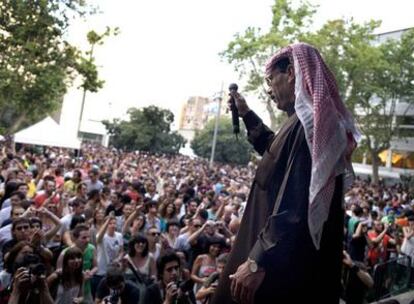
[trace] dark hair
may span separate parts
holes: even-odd
[[[146,217],[144,213],[140,212],[136,218],[135,220],[139,218],[142,218],[143,222],[142,220],[142,225],[139,229],[140,232],[144,231],[146,226]],[[152,228],[151,226],[149,229]]]
[[[354,211],[353,211],[356,216],[361,216],[363,214],[363,210],[360,206],[356,205],[354,209]]]
[[[100,191],[97,189],[93,189],[87,193],[88,200],[90,200],[94,198],[96,196],[100,194]]]
[[[127,204],[131,203],[131,199],[132,200],[130,196],[127,194],[122,194],[120,200],[122,203]]]
[[[79,238],[81,232],[84,231],[89,231],[89,226],[87,224],[81,223],[82,224],[79,224],[72,230],[72,234],[75,239]]]
[[[73,215],[72,220],[71,220],[69,229],[72,230],[78,225],[82,223],[85,223],[85,218],[83,216],[77,215]]]
[[[178,226],[176,227],[180,228],[180,223],[178,221],[174,220],[169,220],[166,225],[166,231],[168,232],[170,227],[173,226]]]
[[[207,240],[207,248],[208,248],[212,245],[219,245],[222,249],[225,245],[225,240],[224,242],[223,238],[212,236],[214,237],[208,237]]]
[[[26,197],[24,193],[20,191],[13,191],[15,192],[11,193],[10,197],[14,196],[18,196],[18,197],[20,200],[24,200]]]
[[[14,231],[17,225],[22,224],[29,224],[30,226],[30,222],[29,219],[23,217],[19,217],[19,218],[14,219],[12,223],[12,231]]]
[[[179,257],[175,252],[171,250],[167,250],[164,254],[157,259],[157,271],[159,279],[161,280],[166,264],[175,261],[177,261],[179,266],[181,266],[181,261]]]
[[[128,243],[128,254],[130,257],[134,257],[136,254],[135,248],[135,244],[141,243],[145,243],[145,248],[143,252],[141,253],[141,257],[145,257],[148,255],[149,251],[149,246],[147,237],[142,234],[138,234],[130,239]]]
[[[206,221],[208,218],[208,214],[207,210],[204,209],[199,211],[199,215],[202,219]]]
[[[271,71],[277,70],[278,71],[282,73],[286,73],[288,67],[290,63],[290,61],[288,57],[282,57],[274,63],[271,67]]]
[[[80,198],[75,198],[72,202],[72,204],[71,202],[72,207],[77,207],[81,204],[85,205],[86,203],[86,201],[84,199]]]
[[[33,224],[38,223],[40,226],[41,229],[43,226],[43,224],[41,220],[39,219],[41,218],[36,217],[32,217],[29,219],[30,223],[29,223],[32,228]]]
[[[79,285],[83,285],[83,266],[82,268],[83,260],[83,254],[81,250],[77,247],[69,247],[64,254],[62,268],[62,284],[66,287],[70,286],[71,278],[71,274],[68,269],[68,260],[75,258],[80,258],[82,259],[82,263],[80,267],[74,272],[74,276],[73,276],[75,280]]]
[[[176,213],[176,208],[174,203],[172,202],[167,202],[169,203],[165,203],[162,207],[160,211],[160,213],[161,217],[166,218],[167,214],[167,210],[168,206],[172,205],[173,207],[173,212],[171,216],[173,217]]]
[[[124,282],[124,277],[122,269],[116,264],[110,264],[107,269],[106,278],[106,284],[108,288],[110,288],[116,286],[120,283]]]
[[[3,197],[0,200],[0,207],[1,207],[4,201],[8,199],[11,195],[11,194],[17,190],[18,184],[17,182],[12,181],[8,181],[5,186],[5,189]]]
[[[223,253],[219,255],[217,259],[217,263],[226,264],[227,264],[229,255],[228,253]]]
[[[17,256],[24,247],[27,246],[32,247],[32,249],[34,249],[31,244],[27,241],[21,241],[12,247],[12,248],[8,253],[7,258],[5,258],[5,265],[4,265],[7,272],[13,274],[16,269],[15,268],[15,261]]]

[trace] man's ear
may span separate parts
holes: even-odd
[[[295,81],[295,72],[293,64],[289,64],[287,68],[288,80],[289,83]]]

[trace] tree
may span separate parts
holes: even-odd
[[[270,56],[278,49],[291,43],[299,41],[308,34],[314,13],[316,12],[315,7],[306,2],[300,2],[297,8],[293,8],[290,0],[275,0],[272,10],[273,14],[271,28],[264,34],[260,28],[248,27],[243,34],[237,33],[234,38],[220,55],[230,63],[234,65],[236,72],[239,72],[240,76],[246,78],[247,84],[244,89],[257,95],[259,99],[265,103],[269,116],[271,124],[271,129],[276,130],[281,121],[280,117],[276,114],[274,104],[267,93],[267,88],[264,82],[264,76],[262,68]]]
[[[271,128],[275,128],[277,122],[270,100],[266,98],[263,76],[260,69],[268,58],[278,49],[293,42],[304,41],[316,46],[320,51],[326,62],[336,77],[340,94],[343,100],[354,115],[363,135],[359,147],[370,154],[372,161],[374,184],[378,181],[379,152],[390,147],[391,141],[397,137],[405,137],[405,133],[401,132],[399,125],[403,119],[396,110],[402,106],[408,111],[414,101],[414,69],[413,65],[414,39],[413,30],[407,31],[400,40],[389,40],[381,44],[377,40],[377,36],[373,34],[380,24],[380,21],[372,21],[362,24],[357,24],[352,20],[334,20],[326,22],[319,30],[313,32],[309,30],[316,8],[305,2],[300,2],[297,8],[293,7],[291,0],[275,0],[272,10],[273,14],[272,25],[267,33],[261,33],[260,29],[248,28],[243,35],[237,34],[234,40],[230,42],[227,48],[221,55],[234,65],[241,77],[247,78],[246,90],[256,93],[259,98],[267,102],[267,107],[271,120]]]
[[[409,30],[399,39],[390,39],[380,45],[374,32],[381,22],[373,21],[363,24],[355,24],[352,19],[347,21],[343,20],[336,20],[328,22],[316,33],[308,36],[307,40],[318,47],[336,77],[342,98],[353,113],[362,134],[362,140],[359,148],[368,153],[372,162],[373,183],[378,183],[378,168],[380,164],[379,153],[389,148],[393,139],[400,138],[406,136],[399,127],[405,115],[414,102],[414,65],[412,61],[414,50],[414,30]]]
[[[13,133],[21,127],[32,123],[57,109],[63,100],[63,96],[75,77],[82,76],[82,87],[91,92],[95,92],[103,86],[103,81],[99,80],[96,66],[93,60],[65,40],[65,33],[71,21],[76,17],[83,16],[93,12],[92,8],[86,5],[84,0],[50,0],[46,1],[0,0],[0,106],[2,110],[0,116],[0,130],[7,134]]]
[[[128,109],[129,120],[127,121],[116,119],[111,122],[105,120],[103,123],[111,136],[111,144],[118,148],[124,149],[128,151],[140,150],[155,153],[162,153],[171,154],[178,153],[181,147],[185,145],[185,139],[175,131],[171,131],[171,125],[174,120],[174,114],[169,110],[159,108],[155,106],[151,106],[140,109],[134,108]]]
[[[225,117],[220,119],[215,152],[215,161],[224,163],[239,164],[246,165],[249,161],[253,152],[253,151],[245,136],[239,136],[237,140],[233,132],[232,122],[230,118]],[[200,131],[196,132],[194,139],[191,143],[191,147],[197,156],[208,158],[211,156],[211,152],[212,142],[215,124],[215,120],[210,120],[207,124],[205,128]],[[241,125],[241,134],[245,134],[245,129]]]

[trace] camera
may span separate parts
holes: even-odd
[[[181,294],[184,294],[192,290],[194,286],[194,282],[191,280],[188,280],[184,281],[177,281],[176,285],[181,292]]]
[[[110,295],[109,295],[103,299],[105,300],[103,300],[105,304],[117,304],[119,301],[120,296],[120,292],[117,290],[111,290]]]
[[[30,285],[31,283],[34,287],[38,281],[42,278],[44,279],[46,276],[46,267],[41,261],[39,256],[35,254],[26,254],[21,261],[16,261],[15,265],[14,266],[15,271],[20,268],[26,268],[28,271],[30,279]]]

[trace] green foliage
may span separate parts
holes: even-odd
[[[307,42],[317,47],[336,78],[341,96],[349,109],[353,112],[363,135],[363,140],[360,144],[362,150],[370,153],[373,160],[374,174],[374,182],[377,174],[378,154],[383,150],[389,148],[391,140],[395,137],[402,136],[405,132],[399,132],[399,127],[394,118],[396,113],[397,104],[401,101],[407,101],[409,108],[414,101],[414,30],[408,30],[400,40],[388,40],[380,45],[374,32],[380,25],[380,21],[372,21],[361,24],[355,23],[353,19],[347,20],[332,20],[327,22],[318,30],[314,32],[309,31],[316,8],[305,2],[301,2],[295,7],[292,0],[275,0],[272,10],[273,15],[272,24],[268,33],[261,33],[260,29],[248,28],[244,35],[237,34],[234,40],[230,42],[227,48],[221,55],[234,65],[236,71],[248,81],[245,90],[256,93],[260,99],[265,101],[274,128],[277,123],[274,112],[266,95],[262,72],[265,62],[276,50],[291,43],[300,41]]]
[[[225,117],[220,119],[215,152],[215,161],[225,163],[240,164],[244,165],[248,163],[253,152],[252,148],[244,135],[245,131],[244,127],[241,124],[241,134],[239,135],[237,140],[233,132],[232,122],[230,118]],[[205,158],[210,158],[215,124],[215,120],[210,120],[203,130],[197,132],[191,144],[191,147],[197,156]]]
[[[307,35],[315,12],[315,7],[304,1],[299,3],[298,7],[293,7],[290,0],[275,0],[272,10],[273,14],[272,25],[268,33],[262,33],[261,28],[248,27],[243,34],[237,33],[234,38],[220,55],[230,63],[234,65],[235,69],[247,82],[246,86],[244,90],[257,95],[259,99],[266,104],[266,108],[269,114],[272,129],[276,130],[282,120],[276,116],[281,114],[275,111],[275,107],[272,101],[267,94],[267,88],[264,82],[263,67],[268,58],[278,49],[291,43],[299,41]]]
[[[84,0],[50,0],[46,1],[0,0],[0,106],[2,110],[0,116],[0,128],[7,133],[13,133],[22,126],[32,123],[57,109],[62,102],[66,90],[76,76],[80,75],[83,79],[83,85],[87,90],[95,92],[102,87],[103,82],[99,80],[96,66],[91,58],[86,58],[84,54],[65,40],[66,30],[72,20],[77,17],[92,13],[92,9],[86,5]]]
[[[123,121],[116,119],[111,122],[107,121],[103,122],[111,137],[111,144],[118,148],[124,149],[128,151],[140,150],[141,151],[147,151],[155,153],[168,153],[166,154],[178,153],[179,149],[185,145],[185,139],[175,131],[171,131],[171,125],[174,120],[174,114],[170,111],[166,109],[162,109],[155,106],[150,106],[140,109],[134,108],[128,109],[129,121]]]

